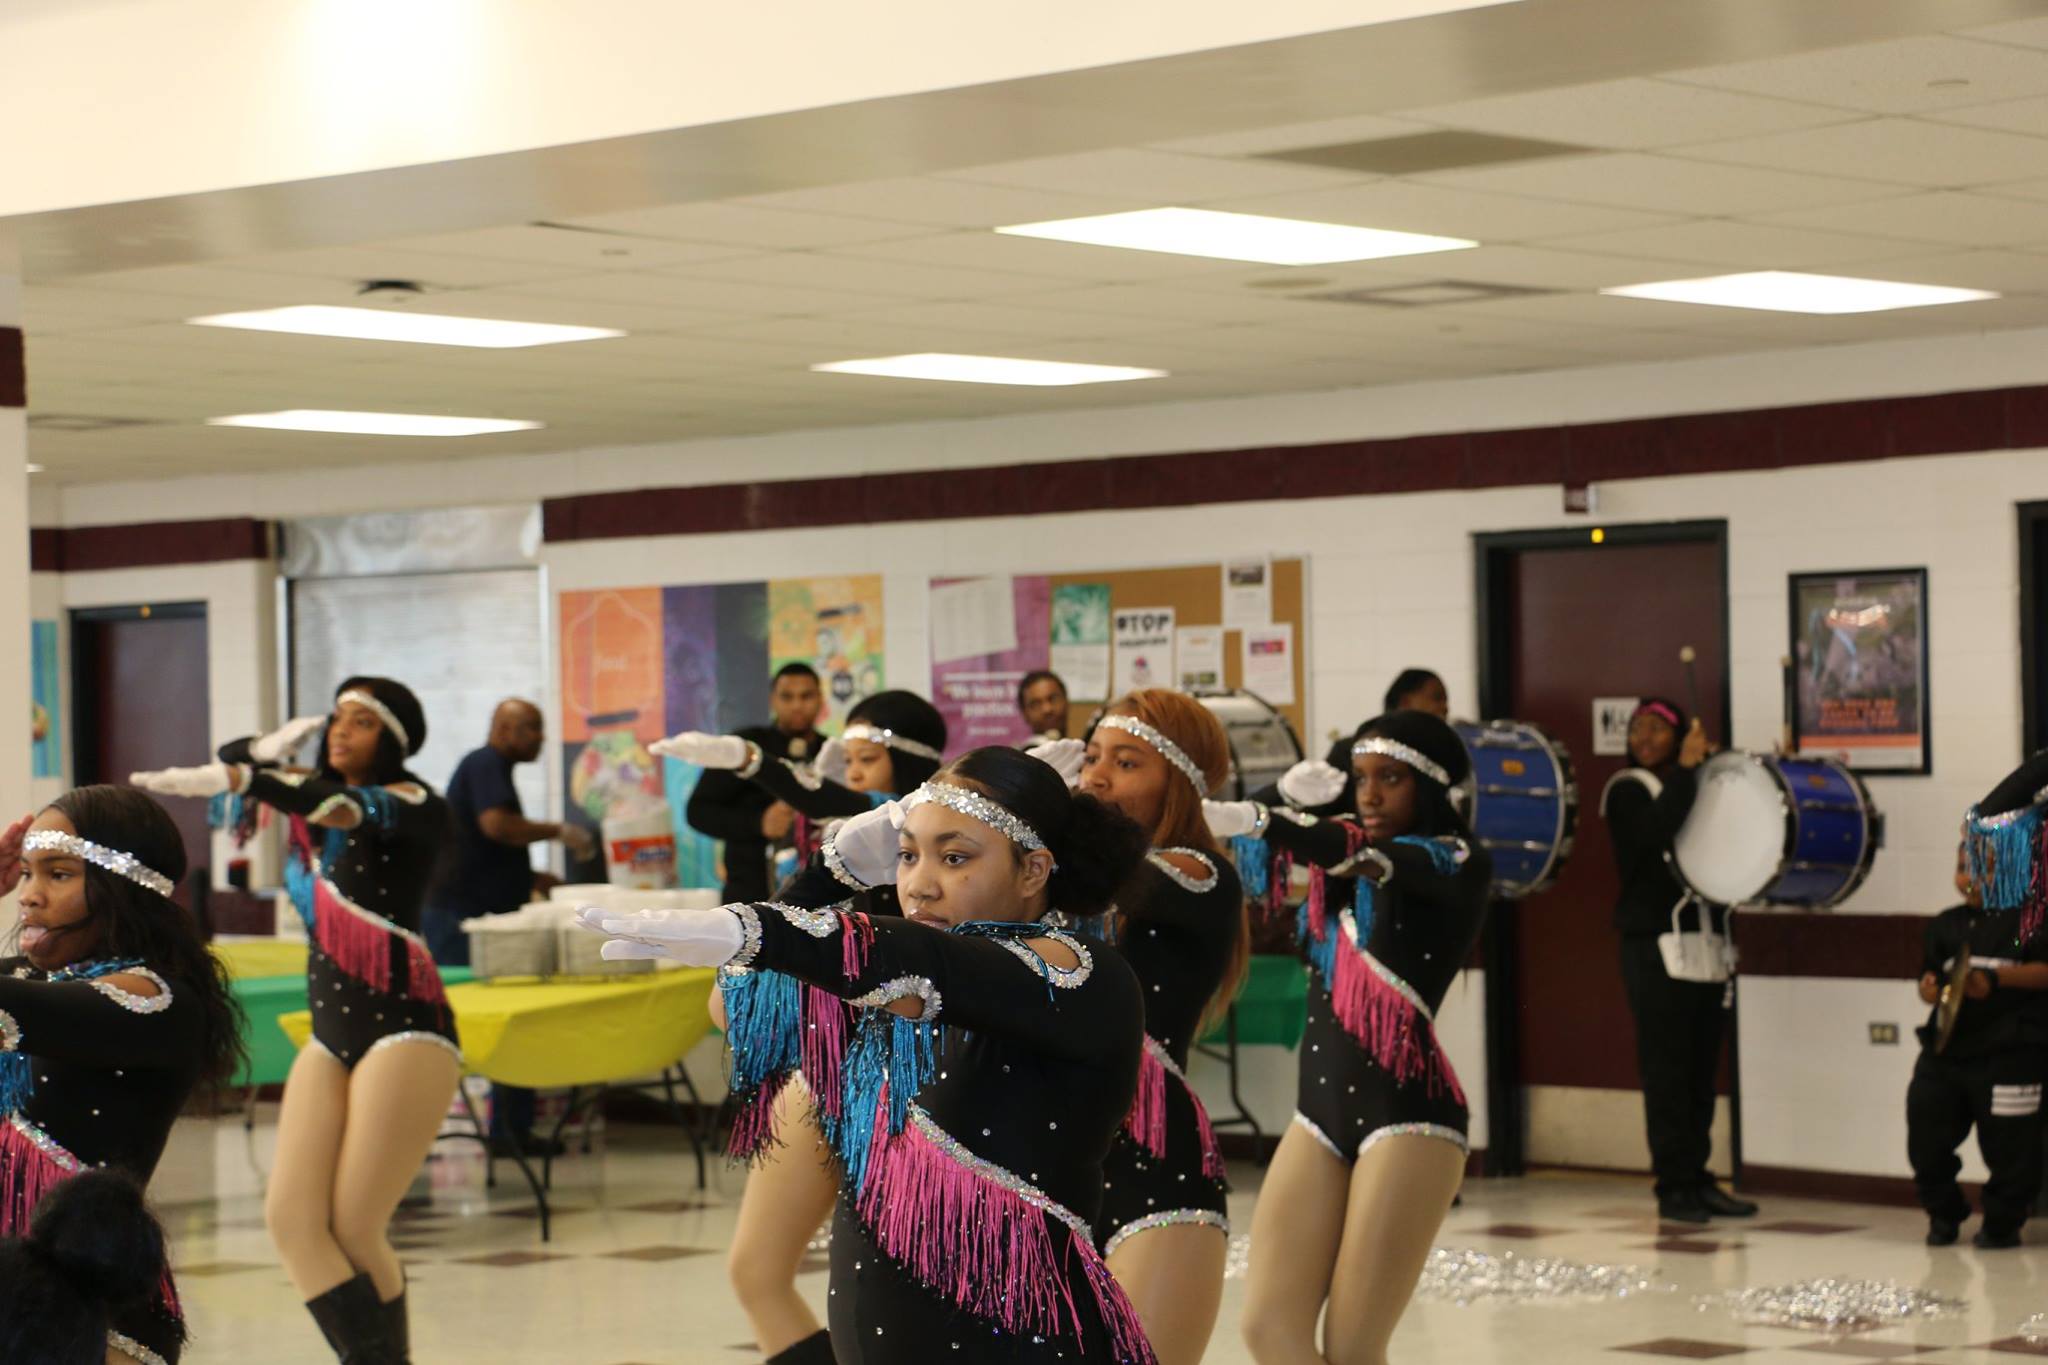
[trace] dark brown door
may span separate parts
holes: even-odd
[[[81,610],[72,613],[75,780],[77,784],[125,783],[130,772],[198,763],[211,756],[207,625],[204,604],[179,603],[159,606]],[[190,869],[205,867],[211,857],[206,802],[169,797],[162,802],[182,831]],[[180,885],[177,901],[189,907],[189,885]]]
[[[1486,573],[1487,713],[1536,722],[1567,745],[1576,768],[1580,810],[1575,852],[1555,886],[1516,907],[1502,966],[1512,972],[1510,1013],[1494,1015],[1494,1027],[1512,1033],[1490,1047],[1495,1064],[1510,1068],[1520,1091],[1508,1108],[1518,1115],[1531,1087],[1639,1090],[1632,1029],[1618,970],[1618,939],[1611,924],[1617,883],[1608,831],[1598,814],[1600,792],[1627,759],[1594,753],[1594,699],[1661,694],[1693,709],[1680,650],[1693,647],[1699,712],[1713,740],[1727,742],[1725,537],[1720,522],[1684,525],[1606,528],[1600,544],[1587,531],[1494,537],[1482,543],[1482,572]]]

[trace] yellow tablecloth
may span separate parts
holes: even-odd
[[[301,941],[270,938],[248,938],[244,939],[217,939],[211,946],[214,953],[226,966],[231,977],[239,980],[305,974],[308,954],[307,945]]]
[[[595,982],[520,980],[464,983],[448,988],[468,1070],[497,1082],[534,1089],[585,1086],[650,1076],[680,1061],[710,1030],[709,1000],[717,973],[709,968],[675,970]],[[309,1011],[282,1015],[278,1025],[301,1048],[312,1032]]]

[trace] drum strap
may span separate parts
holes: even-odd
[[[1603,789],[1600,802],[1600,815],[1606,817],[1608,800],[1616,785],[1626,780],[1639,782],[1646,788],[1654,801],[1662,795],[1663,783],[1652,771],[1638,767],[1631,767],[1619,771],[1611,778]]]

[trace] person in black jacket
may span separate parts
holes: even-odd
[[[1667,699],[1644,698],[1631,717],[1628,745],[1632,766],[1614,775],[1602,796],[1601,811],[1609,826],[1620,883],[1614,922],[1621,938],[1621,973],[1636,1031],[1637,1055],[1660,1218],[1675,1222],[1706,1223],[1711,1216],[1744,1217],[1757,1213],[1757,1206],[1724,1193],[1708,1171],[1717,1075],[1725,1031],[1726,983],[1678,980],[1667,974],[1658,936],[1689,926],[1725,932],[1726,909],[1691,902],[1669,864],[1669,852],[1694,803],[1697,768],[1712,751],[1703,726]]]
[[[769,863],[772,847],[789,839],[798,813],[792,806],[731,770],[709,769],[701,775],[686,807],[686,821],[699,833],[722,840],[725,878],[721,894],[727,902],[766,901],[771,893]],[[784,665],[774,676],[770,696],[772,725],[746,728],[737,734],[760,748],[768,758],[807,761],[815,757],[825,739],[814,727],[823,702],[818,675],[807,663],[795,662]]]

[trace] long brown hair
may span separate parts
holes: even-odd
[[[1203,815],[1202,800],[1226,781],[1231,767],[1230,743],[1221,723],[1209,709],[1186,693],[1160,688],[1134,690],[1108,704],[1103,714],[1131,716],[1159,730],[1183,750],[1202,772],[1207,787],[1199,793],[1171,767],[1158,824],[1150,836],[1154,848],[1195,848],[1219,863],[1227,856],[1217,843]],[[1248,911],[1241,900],[1237,913],[1232,945],[1222,978],[1201,1016],[1198,1035],[1205,1033],[1230,1008],[1249,969],[1250,927]]]

